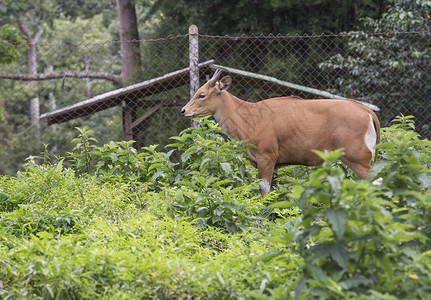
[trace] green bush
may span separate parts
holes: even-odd
[[[247,290],[259,289],[263,291],[277,287],[288,278],[296,276],[298,269],[297,257],[292,254],[288,263],[281,259],[268,263],[257,263],[253,260],[267,251],[271,250],[251,233],[232,235],[210,227],[202,230],[191,222],[181,219],[161,218],[143,210],[124,221],[115,221],[107,216],[99,217],[94,216],[91,223],[80,234],[57,235],[47,232],[41,232],[23,239],[1,232],[0,275],[2,282],[0,293],[3,297],[21,298],[70,299],[82,298],[86,299],[109,298],[134,299],[138,298],[179,299],[231,299],[247,297]]]
[[[296,187],[290,195],[294,201],[278,203],[277,207],[293,207],[297,205],[302,213],[297,226],[278,234],[280,240],[289,245],[304,259],[304,276],[296,287],[295,299],[331,299],[338,298],[361,299],[427,299],[431,294],[431,279],[430,275],[431,249],[430,237],[431,215],[431,172],[429,168],[431,143],[427,140],[420,140],[410,118],[401,116],[395,120],[400,123],[383,130],[383,143],[379,146],[381,150],[381,160],[373,166],[371,175],[383,178],[382,185],[374,185],[367,181],[354,181],[347,179],[342,169],[334,167],[334,163],[343,152],[339,150],[329,153],[316,152],[325,160],[324,164],[310,174],[309,181],[304,187]]]
[[[242,144],[226,138],[217,124],[204,118],[199,127],[190,128],[183,131],[180,135],[170,138],[176,142],[166,146],[173,149],[166,153],[156,151],[157,146],[143,147],[140,152],[132,147],[133,142],[111,142],[100,147],[95,145],[96,141],[91,135],[91,131],[78,128],[80,135],[73,141],[77,144],[70,156],[72,166],[78,173],[95,175],[104,182],[131,182],[145,184],[146,190],[151,192],[138,204],[142,207],[154,207],[168,213],[172,218],[186,218],[190,220],[196,220],[196,224],[203,226],[213,226],[221,228],[233,233],[246,230],[251,223],[261,219],[261,214],[264,210],[260,198],[255,196],[258,189],[256,173],[246,158]],[[175,163],[172,158],[174,152],[180,161]]]
[[[170,153],[158,152],[155,145],[137,151],[125,142],[97,146],[89,131],[80,130],[75,149],[66,159],[57,158],[51,161],[46,154],[30,158],[24,171],[13,177],[0,176],[0,296],[7,299],[293,299],[428,299],[431,294],[431,165],[430,141],[418,138],[411,117],[399,116],[393,126],[383,129],[379,161],[373,165],[370,180],[357,180],[336,161],[343,151],[315,152],[325,160],[322,166],[313,168],[291,166],[280,169],[275,184],[276,190],[266,197],[260,196],[256,172],[246,160],[242,144],[225,138],[216,124],[204,118],[200,127],[186,130],[172,140]],[[372,181],[380,177],[383,185],[372,185]],[[270,212],[277,218],[267,218]]]
[[[170,156],[172,151],[167,153],[155,151],[157,146],[144,147],[140,153],[132,146],[134,141],[126,142],[110,142],[100,147],[96,146],[97,140],[91,137],[92,131],[78,128],[79,134],[78,138],[74,139],[75,146],[72,152],[69,153],[69,160],[76,171],[81,174],[92,174],[96,175],[98,179],[104,182],[132,182],[137,181],[150,183],[154,188],[160,186],[172,177],[173,168],[176,164],[170,161]]]
[[[205,118],[200,121],[200,126],[186,129],[179,136],[170,138],[177,142],[167,145],[167,147],[174,148],[181,154],[181,169],[180,176],[183,183],[187,180],[193,183],[201,184],[195,179],[200,176],[204,176],[208,178],[217,178],[218,181],[224,181],[223,185],[227,187],[238,187],[255,183],[256,170],[252,168],[245,155],[243,144],[226,138],[218,124]]]

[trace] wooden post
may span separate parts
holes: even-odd
[[[189,56],[190,78],[190,99],[194,96],[196,92],[199,88],[199,69],[198,65],[199,61],[198,36],[198,29],[196,25],[191,25],[189,28]]]
[[[192,98],[195,94],[199,88],[200,84],[199,83],[199,57],[198,34],[198,29],[196,25],[191,25],[189,28],[189,56],[190,78],[190,98]],[[199,124],[193,120],[191,122],[191,126],[195,127]]]
[[[39,120],[40,114],[39,97],[37,96],[30,100],[31,121],[32,126],[36,127],[35,128],[35,131],[37,136],[39,135],[40,125]]]

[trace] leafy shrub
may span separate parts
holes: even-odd
[[[91,137],[92,131],[78,128],[80,134],[74,141],[76,145],[71,153],[68,154],[74,168],[80,173],[95,174],[98,178],[104,182],[132,182],[136,181],[143,182],[148,182],[152,184],[154,188],[159,187],[167,180],[171,178],[175,163],[170,161],[170,156],[172,151],[167,153],[155,151],[157,146],[143,147],[139,153],[132,145],[134,141],[126,142],[111,142],[99,147],[94,144],[98,141]]]
[[[104,182],[131,182],[138,185],[144,183],[149,191],[155,191],[150,196],[146,195],[141,203],[135,203],[143,207],[154,206],[164,211],[174,218],[184,217],[194,221],[201,226],[213,226],[225,229],[230,232],[244,231],[250,223],[260,219],[259,215],[263,208],[260,198],[255,196],[258,189],[256,173],[246,158],[243,145],[233,140],[226,138],[218,125],[213,121],[203,119],[199,127],[190,128],[185,130],[178,136],[170,138],[176,141],[166,147],[173,148],[167,153],[155,151],[157,146],[143,147],[140,152],[132,147],[132,142],[111,142],[100,147],[94,145],[95,141],[91,136],[91,131],[79,129],[80,135],[74,140],[76,146],[70,156],[73,165],[79,173],[91,173]],[[172,161],[174,151],[180,162]]]
[[[429,152],[430,144],[429,140],[420,140],[417,133],[410,130],[413,124],[410,118],[399,117],[396,121],[401,122],[384,130],[384,142],[379,146],[382,150],[382,158],[373,168],[371,175],[383,177],[383,185],[376,186],[367,181],[355,182],[345,178],[345,174],[341,169],[333,166],[342,151],[330,153],[317,152],[325,161],[323,165],[311,173],[306,187],[297,187],[289,196],[297,201],[278,204],[279,207],[292,207],[297,204],[302,213],[299,226],[289,229],[284,233],[278,232],[279,239],[296,250],[304,258],[304,277],[298,283],[294,298],[308,299],[312,298],[325,299],[343,298],[366,299],[385,299],[428,298],[431,292],[430,270],[429,265],[431,257],[430,247],[431,203],[430,169],[426,167],[430,159]]]
[[[247,298],[247,290],[262,290],[273,289],[288,278],[295,276],[298,271],[297,257],[291,255],[289,264],[280,259],[270,263],[257,263],[252,260],[270,249],[249,235],[229,235],[211,227],[203,231],[186,220],[161,219],[144,211],[125,221],[110,223],[101,218],[95,218],[90,226],[80,234],[54,237],[51,233],[43,232],[26,240],[8,237],[7,242],[2,242],[0,254],[0,277],[3,285],[0,289],[1,297],[36,297],[65,299],[116,298],[134,299],[141,298],[176,299],[224,299]]]
[[[64,168],[61,161],[55,166],[48,164],[37,165],[32,159],[27,165],[24,172],[20,172],[16,178],[0,177],[0,212],[0,228],[3,232],[17,236],[26,236],[46,231],[55,234],[72,234],[81,232],[91,221],[92,214],[109,216],[114,219],[121,219],[128,215],[132,215],[134,210],[133,199],[134,195],[129,192],[129,184],[96,184],[97,179],[87,176],[77,178],[73,170]],[[108,203],[105,199],[109,199]]]
[[[382,129],[381,159],[373,166],[370,180],[355,180],[336,163],[341,151],[329,153],[316,152],[326,161],[318,168],[288,167],[280,169],[276,191],[263,199],[259,193],[255,170],[250,167],[240,143],[225,138],[213,122],[204,119],[201,127],[186,130],[177,137],[170,153],[157,152],[155,145],[138,152],[127,143],[110,143],[101,147],[95,146],[86,131],[80,131],[79,145],[70,156],[74,169],[66,168],[61,158],[55,165],[44,156],[41,165],[36,164],[37,158],[31,158],[24,171],[13,177],[0,177],[0,294],[2,298],[86,299],[107,298],[134,299],[139,298],[178,299],[426,299],[431,293],[431,243],[430,142],[419,138],[410,117],[400,116],[392,127]],[[276,199],[288,200],[272,204],[278,218],[272,221],[265,219],[265,204]],[[382,185],[376,187],[370,181],[382,176]]]
[[[32,158],[27,164],[24,172],[19,172],[17,178],[12,178],[4,176],[0,178],[1,187],[0,188],[0,211],[13,211],[23,204],[32,204],[40,201],[53,192],[66,188],[74,186],[74,171],[67,169],[63,169],[63,165],[61,160],[56,166],[45,164],[38,166]]]
[[[146,198],[147,209],[157,212],[162,211],[174,219],[181,218],[194,221],[197,226],[214,226],[219,228],[223,228],[229,232],[234,233],[247,230],[252,223],[263,220],[261,214],[264,207],[260,195],[253,194],[249,190],[254,190],[255,186],[247,186],[229,189],[220,186],[226,183],[213,178],[208,180],[204,177],[196,178],[197,183],[184,185],[177,187],[169,187],[163,189],[157,193],[150,193]]]
[[[93,162],[92,151],[96,149],[95,143],[98,141],[90,135],[94,132],[91,130],[83,129],[79,128],[75,128],[79,131],[79,136],[71,141],[76,144],[75,145],[74,149],[69,153],[69,157],[75,169],[76,170],[81,173],[91,173],[95,167]]]
[[[186,129],[181,132],[179,136],[170,138],[177,141],[166,147],[176,148],[181,155],[182,172],[180,174],[182,183],[186,180],[200,184],[195,180],[200,176],[204,176],[208,178],[218,178],[219,181],[224,181],[224,186],[229,183],[229,187],[238,187],[254,183],[257,172],[251,166],[246,157],[243,144],[226,138],[219,125],[213,121],[203,118],[200,122],[200,126]]]
[[[184,130],[179,136],[170,138],[177,142],[166,146],[176,149],[180,155],[181,167],[176,174],[175,186],[180,188],[172,190],[169,187],[169,194],[174,192],[175,196],[167,198],[175,200],[169,203],[167,211],[174,217],[187,217],[196,220],[196,224],[213,226],[223,228],[232,233],[245,230],[253,222],[260,219],[259,215],[263,208],[260,197],[255,196],[258,190],[256,178],[256,172],[251,166],[246,157],[242,143],[226,138],[218,124],[205,118],[200,121],[200,126]]]
[[[27,235],[36,234],[40,232],[49,232],[59,234],[71,234],[80,232],[90,221],[89,216],[92,212],[87,209],[66,208],[60,211],[57,206],[49,210],[36,204],[30,204],[28,205],[21,205],[20,208],[9,213],[5,213],[0,216],[0,228],[3,232],[15,235],[19,237]]]

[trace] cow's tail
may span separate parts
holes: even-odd
[[[379,148],[377,146],[380,142],[380,123],[376,115],[372,110],[370,113],[373,120],[373,123],[376,134],[376,145],[374,158],[374,162],[376,162],[378,157]]]

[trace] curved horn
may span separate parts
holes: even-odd
[[[210,86],[214,86],[220,76],[220,75],[222,71],[219,69],[217,69],[210,80]]]

